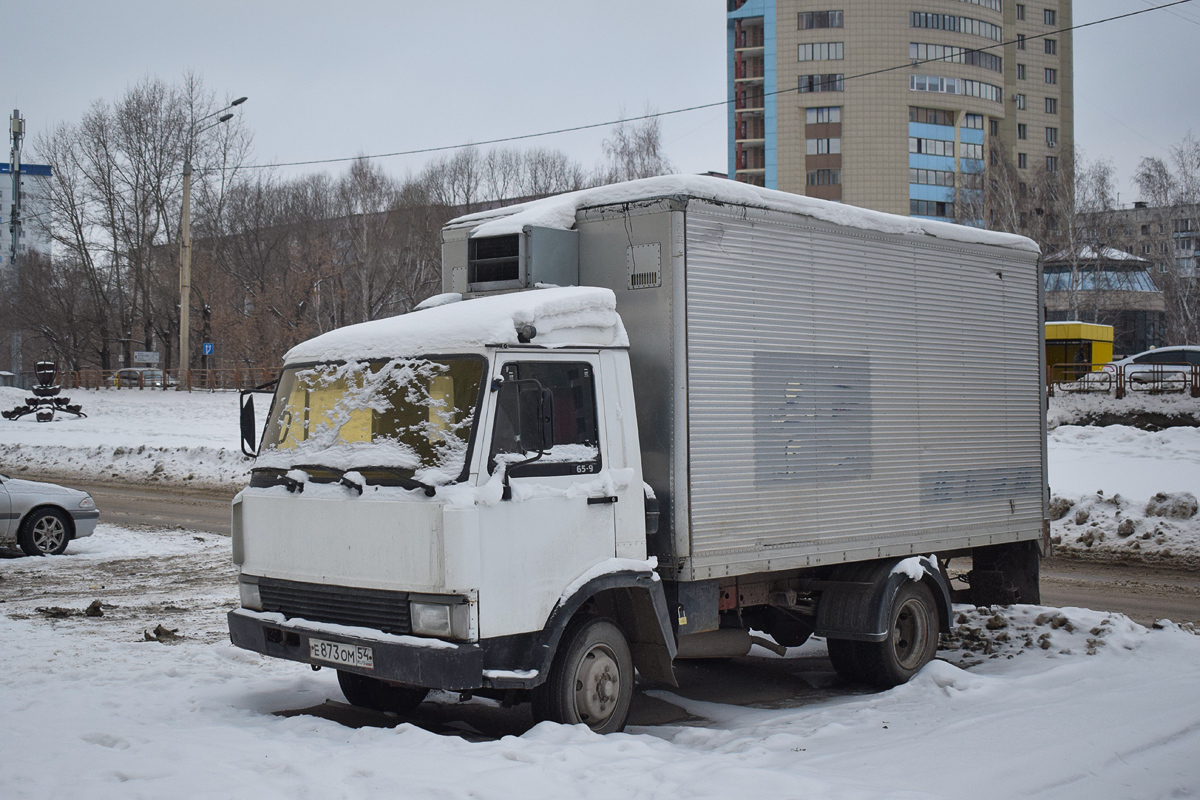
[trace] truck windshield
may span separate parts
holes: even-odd
[[[386,362],[347,362],[285,369],[280,379],[256,467],[285,469],[303,465],[318,465],[344,471],[384,467],[427,484],[445,484],[459,480],[466,462],[471,432],[477,413],[485,361],[477,357],[426,359],[397,359]]]

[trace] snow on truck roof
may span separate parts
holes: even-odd
[[[684,196],[725,204],[746,206],[799,214],[837,225],[892,234],[919,234],[952,241],[999,246],[1036,253],[1040,251],[1035,242],[1023,236],[943,222],[878,212],[849,205],[762,188],[731,180],[706,176],[672,175],[638,180],[578,191],[459,217],[448,224],[460,226],[476,223],[470,237],[493,236],[519,233],[525,226],[574,229],[577,211],[586,208],[642,201],[671,196]]]
[[[538,346],[628,347],[628,337],[616,309],[615,293],[608,289],[592,287],[557,287],[516,292],[456,302],[454,296],[440,295],[408,314],[342,327],[298,344],[285,354],[285,363],[318,362],[456,353],[488,345],[517,345],[523,336]]]

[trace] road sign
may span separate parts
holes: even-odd
[[[133,356],[133,360],[135,363],[158,364],[160,360],[160,354],[155,351],[134,351]]]
[[[205,356],[212,355],[214,351],[214,344],[210,342],[204,342],[203,345],[203,353]]]

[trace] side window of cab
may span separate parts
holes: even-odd
[[[499,391],[488,466],[489,472],[495,472],[497,460],[505,460],[512,465],[509,473],[511,477],[522,477],[591,474],[601,470],[601,464],[593,366],[586,362],[538,361],[506,362],[500,371],[504,383],[519,383],[516,391]],[[526,441],[537,420],[535,408],[539,386],[544,399],[545,413],[550,416],[549,428],[553,436],[553,444],[536,460],[518,467],[515,462],[532,458],[537,455],[536,445],[521,440],[524,431]]]

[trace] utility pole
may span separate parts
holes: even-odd
[[[16,312],[20,282],[19,260],[20,236],[22,230],[21,207],[21,174],[20,159],[21,145],[24,137],[25,123],[18,110],[14,110],[10,122],[10,127],[12,146],[9,163],[12,186],[12,200],[10,216],[10,242],[9,271],[11,283],[10,294],[11,311]],[[13,328],[10,341],[11,345],[10,370],[19,377],[21,371],[22,349],[22,332],[19,326]],[[16,320],[18,315],[12,313],[9,319]]]

